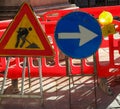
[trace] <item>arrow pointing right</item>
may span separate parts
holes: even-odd
[[[80,39],[79,46],[81,46],[93,39],[99,35],[97,34],[92,31],[91,31],[84,27],[80,25],[79,26],[80,33],[59,33],[58,35],[58,39]]]

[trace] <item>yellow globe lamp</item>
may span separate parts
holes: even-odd
[[[104,26],[112,23],[113,21],[113,17],[111,13],[107,11],[103,11],[99,16],[98,20],[100,24]]]

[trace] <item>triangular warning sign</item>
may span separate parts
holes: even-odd
[[[24,3],[21,7],[19,11],[12,22],[11,23],[5,32],[1,40],[0,45],[1,50],[0,51],[0,56],[51,56],[53,55],[53,51],[51,46],[48,40],[47,36],[43,30],[41,25],[40,23],[34,14],[34,13],[31,8],[27,3]]]

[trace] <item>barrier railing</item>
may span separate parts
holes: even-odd
[[[107,55],[109,59],[107,60],[107,64],[103,64],[106,62],[104,62],[106,57],[105,57],[103,53],[103,56],[104,56],[103,60],[101,60],[102,57],[100,57],[100,51],[96,52],[97,60],[98,76],[101,77],[106,77],[110,76],[117,75],[119,74],[120,66],[118,62],[119,61],[114,61],[116,60],[114,51],[118,50],[117,51],[119,52],[119,39],[114,39],[113,35],[110,35],[106,41],[105,38],[102,42],[100,49],[106,49],[108,54],[109,55]],[[42,60],[42,70],[43,76],[66,76],[66,66],[61,64],[59,55],[59,51],[52,35],[49,36],[53,39],[53,43],[54,49],[56,54],[54,58],[55,64],[53,65],[47,65],[46,60],[44,57]],[[10,64],[8,72],[8,78],[17,78],[21,77],[22,73],[22,59],[20,62],[20,58],[15,58],[13,59],[11,58]],[[91,59],[83,59],[82,61],[83,70],[84,74],[93,74],[93,60],[90,56],[89,58]],[[71,74],[81,74],[81,64],[80,60],[77,59],[78,62],[76,63],[72,61],[76,59],[70,59],[71,70]],[[36,64],[35,63],[36,58],[29,57],[31,58],[29,58],[31,73],[31,77],[37,77],[38,75],[38,65]],[[5,69],[6,63],[6,59],[5,57],[1,57],[1,62],[2,68],[1,66],[2,72],[1,70],[2,74]],[[28,75],[28,69],[26,69],[26,78]],[[119,58],[119,53],[117,53],[117,54]],[[91,62],[87,61],[90,60]],[[114,41],[114,45],[113,43]]]
[[[66,68],[65,64],[63,65],[60,63],[65,63],[65,61],[61,62],[60,61],[60,52],[55,42],[54,37],[54,32],[57,21],[63,16],[68,13],[74,11],[83,11],[88,12],[96,17],[98,17],[99,13],[106,9],[112,13],[117,16],[120,15],[120,14],[118,11],[120,8],[119,6],[112,6],[108,8],[106,7],[98,7],[94,9],[91,9],[91,7],[88,11],[88,8],[78,9],[60,10],[56,10],[50,11],[44,14],[43,16],[43,20],[40,19],[40,21],[46,33],[51,41],[51,45],[52,45],[55,51],[55,56],[53,59],[55,63],[53,64],[55,65],[47,65],[46,58],[42,58],[42,70],[43,76],[66,76]],[[97,66],[98,76],[101,77],[106,77],[115,75],[119,75],[120,71],[120,65],[117,60],[117,59],[115,58],[119,58],[119,54],[120,48],[119,49],[120,42],[119,33],[117,39],[112,35],[108,36],[108,39],[104,38],[103,39],[102,43],[97,53],[96,51],[97,62]],[[75,59],[70,58],[71,72],[71,74],[75,75],[76,74],[81,74],[81,63],[82,63],[82,71],[86,74],[90,75],[93,74],[93,60],[90,56],[89,58],[83,59],[82,58],[82,62],[80,62],[81,61],[77,59],[77,63],[74,62]],[[8,78],[17,78],[21,77],[22,74],[21,73],[22,66],[18,64],[18,62],[19,58],[16,58],[15,61],[15,66],[18,66],[16,67],[10,67],[8,71]],[[36,59],[31,57],[29,58],[31,73],[31,77],[34,77],[38,76],[38,68],[37,70],[38,65],[36,64],[34,64]],[[10,24],[11,20],[7,20],[9,21],[1,21],[0,24],[0,36],[1,34],[1,37],[5,30],[8,26]],[[101,58],[101,49],[105,51],[106,49],[107,57],[104,57],[104,53],[103,56],[103,61]],[[107,58],[108,58],[105,64],[104,60]],[[27,69],[26,71],[26,76],[28,76]],[[13,72],[13,69],[17,69],[15,70]],[[5,66],[6,65],[4,65],[3,70]],[[7,63],[5,62],[4,62],[5,64]],[[116,8],[116,13],[115,11]],[[118,24],[119,26],[119,21]],[[20,71],[15,71],[18,70]],[[117,54],[117,57],[116,56]]]
[[[119,69],[120,66],[118,61],[119,57],[119,45],[120,41],[118,40],[120,40],[119,33],[118,31],[117,38],[117,39],[112,35],[108,36],[108,39],[104,38],[106,39],[103,38],[102,45],[101,43],[100,49],[103,49],[105,52],[105,48],[107,52],[107,57],[105,57],[101,59],[100,51],[99,49],[97,53],[96,51],[97,62],[98,74],[99,77],[106,77],[119,75],[120,71],[119,72],[120,67]],[[120,16],[120,11],[119,13],[120,6],[103,6],[105,7],[100,7],[84,8],[77,8],[61,10],[54,10],[46,12],[42,17],[44,21],[49,22],[49,23],[54,21],[58,21],[60,18],[69,13],[75,11],[83,11],[88,13],[92,15],[96,18],[98,18],[99,14],[103,11],[107,11],[111,12],[114,17],[119,16]],[[88,70],[84,70],[87,71],[91,71],[88,73],[92,73],[93,69],[91,65],[90,66],[86,63],[86,59],[83,61],[85,62],[83,66],[83,68],[86,67],[84,68]],[[114,24],[118,26],[120,25],[120,22],[118,21],[113,21]],[[104,64],[106,63],[104,61],[107,59],[105,58],[108,58],[106,62],[108,64]],[[77,71],[77,67],[75,67],[75,72]],[[90,69],[87,69],[88,67],[88,65]],[[74,71],[70,71],[73,73],[74,73]],[[118,30],[119,31],[120,31],[120,29]],[[72,65],[71,67],[73,67]],[[105,54],[106,56],[106,53]],[[79,70],[79,67],[78,68]]]
[[[86,12],[92,15],[96,18],[98,18],[98,17],[102,11],[107,11],[111,13],[112,13],[113,16],[120,16],[120,12],[119,9],[120,11],[120,6],[119,5],[117,6],[104,6],[102,7],[103,6],[99,7],[83,8],[79,8],[67,9],[53,10],[48,11],[44,14],[41,16],[43,21],[57,21],[62,17],[67,14],[71,12],[77,11],[81,11]]]

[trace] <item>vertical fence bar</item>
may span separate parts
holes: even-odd
[[[31,73],[30,69],[30,65],[29,58],[27,56],[27,60],[28,72],[28,78],[29,84],[29,88],[31,88],[31,80],[30,71]]]
[[[39,73],[40,83],[40,90],[41,100],[41,104],[43,107],[44,103],[43,91],[42,78],[42,69],[41,58],[39,56],[38,60],[38,64],[39,68],[38,66]]]
[[[22,73],[22,77],[21,90],[21,95],[25,94],[24,93],[24,86],[25,74],[26,61],[26,57],[24,57],[23,66]]]

